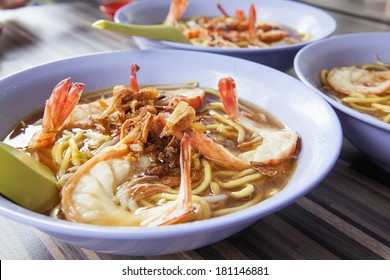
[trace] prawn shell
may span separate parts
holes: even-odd
[[[352,67],[336,67],[330,70],[327,76],[327,82],[328,86],[337,92],[349,95],[356,93],[360,93],[366,95],[372,95],[376,94],[378,95],[386,93],[390,88],[390,73],[388,80],[382,81],[385,77],[382,72],[372,71],[351,66]]]

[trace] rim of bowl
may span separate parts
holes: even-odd
[[[284,0],[272,0],[273,3],[281,2],[281,3],[288,3],[288,5],[292,5],[298,7],[304,7],[319,14],[320,14],[328,20],[324,25],[329,30],[324,34],[317,38],[308,40],[308,41],[290,45],[275,46],[263,48],[236,48],[214,47],[184,44],[182,43],[172,42],[164,40],[157,40],[141,37],[137,38],[153,42],[157,42],[166,47],[174,48],[178,48],[186,50],[194,50],[212,52],[216,52],[225,54],[234,53],[258,53],[259,51],[263,53],[275,52],[279,52],[299,49],[307,45],[330,36],[334,33],[337,27],[337,22],[330,14],[325,11],[321,9],[304,3],[292,1]],[[124,12],[124,10],[135,7],[145,5],[146,2],[151,2],[155,0],[145,0],[143,1],[135,1],[130,4],[132,5],[125,6],[118,9],[114,16],[114,21],[120,23],[124,23],[119,21],[119,15]]]
[[[361,37],[364,42],[364,37],[381,36],[388,36],[390,39],[390,32],[363,32],[361,33],[343,34],[330,37],[310,44],[304,47],[299,51],[295,57],[294,62],[294,69],[299,79],[306,85],[312,89],[322,97],[334,107],[346,114],[351,116],[364,122],[385,130],[390,131],[390,124],[384,122],[372,117],[359,112],[345,105],[338,102],[330,97],[314,84],[309,80],[306,77],[301,71],[300,66],[300,62],[305,55],[305,53],[311,50],[316,48],[321,49],[322,44],[327,44],[331,42],[342,40],[350,38],[359,38]]]
[[[338,145],[332,150],[333,155],[327,158],[326,163],[326,168],[319,170],[317,176],[309,180],[303,187],[296,191],[283,196],[283,197],[277,195],[248,208],[226,215],[188,223],[171,225],[166,227],[152,228],[130,227],[105,226],[76,223],[64,220],[58,220],[46,215],[33,212],[15,204],[10,208],[6,207],[0,203],[0,212],[2,216],[30,226],[34,227],[47,233],[81,237],[115,239],[115,240],[136,239],[142,240],[154,238],[175,237],[184,236],[189,234],[210,232],[228,226],[241,225],[252,223],[289,205],[316,187],[327,175],[333,167],[339,156],[342,145],[342,131],[340,123],[336,115],[329,105],[324,100],[317,96],[322,104],[327,108],[331,118],[337,125],[333,127],[335,133],[332,138],[332,143]],[[91,57],[103,55],[127,53],[163,53],[161,55],[168,53],[187,53],[187,55],[216,56],[224,57],[224,59],[233,60],[238,64],[251,64],[268,71],[278,72],[281,75],[286,75],[290,79],[295,80],[292,76],[269,67],[241,59],[232,57],[226,57],[218,54],[181,50],[140,50],[136,51],[122,50],[113,51],[99,52],[80,55],[44,63],[9,75],[1,79],[0,82],[8,78],[23,74],[23,72],[32,71],[46,66],[52,64],[62,63],[84,57]],[[278,203],[274,204],[275,199]],[[258,214],[261,209],[261,215]],[[296,82],[301,83],[297,79]]]

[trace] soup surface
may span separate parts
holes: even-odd
[[[251,5],[247,15],[243,10],[239,9],[235,11],[234,15],[231,15],[226,12],[222,5],[218,3],[217,7],[221,13],[221,16],[197,16],[190,18],[181,18],[186,9],[188,4],[188,0],[172,0],[169,12],[164,22],[166,24],[173,25],[186,36],[189,38],[192,44],[213,47],[240,48],[260,48],[284,45],[290,45],[310,40],[310,34],[306,33],[302,33],[289,27],[266,21],[257,20],[256,9],[254,4]]]
[[[253,31],[251,34],[249,19],[240,20],[230,17],[195,17],[188,19],[182,19],[174,26],[189,38],[194,45],[199,45],[213,47],[242,48],[260,48],[276,46],[291,45],[310,40],[310,36],[305,33],[301,33],[289,27],[278,24],[267,22],[258,22],[253,25]]]
[[[51,124],[59,121],[55,114],[62,115],[52,108],[59,105],[55,97],[56,88],[46,105],[45,114],[40,113],[22,122],[4,141],[13,146],[22,149],[49,167],[56,176],[61,193],[60,202],[50,213],[53,217],[83,223],[120,226],[159,226],[205,219],[235,212],[251,206],[280,192],[291,177],[299,152],[299,136],[293,131],[289,130],[263,110],[237,102],[234,79],[228,78],[220,79],[219,91],[200,88],[197,83],[192,83],[138,88],[134,71],[129,86],[119,85],[111,89],[85,94],[68,114],[54,130]],[[64,87],[60,82],[61,90],[59,96],[68,95],[80,88],[80,84],[70,84],[70,78]]]

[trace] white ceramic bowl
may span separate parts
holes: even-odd
[[[0,215],[37,228],[60,240],[85,248],[108,253],[134,255],[150,255],[167,254],[194,249],[223,239],[247,227],[262,217],[286,206],[311,190],[327,175],[339,155],[342,139],[341,127],[335,113],[326,102],[298,80],[271,68],[240,59],[207,53],[172,50],[156,50],[101,53],[68,59],[39,66],[20,72],[0,80],[0,111],[3,115],[0,119],[0,137],[5,137],[19,121],[42,106],[56,83],[66,77],[72,77],[73,81],[86,83],[85,92],[129,83],[129,65],[136,62],[141,68],[137,75],[140,84],[180,83],[197,80],[201,86],[216,88],[220,77],[233,76],[237,83],[239,97],[261,106],[292,129],[298,132],[302,139],[302,149],[295,174],[283,191],[269,199],[245,210],[224,216],[202,221],[156,228],[140,228],[97,226],[61,221],[26,210],[0,196]]]
[[[351,142],[381,167],[390,172],[390,124],[388,124],[356,111],[335,101],[320,90],[321,84],[319,72],[324,68],[329,69],[333,67],[356,65],[367,63],[374,63],[376,54],[385,62],[390,62],[390,54],[389,50],[390,42],[390,32],[374,32],[372,33],[359,33],[335,36],[307,46],[298,53],[295,59],[294,66],[299,79],[330,103],[336,111],[341,122],[344,134]]]
[[[234,14],[235,10],[242,9],[247,13],[251,4],[254,3],[256,7],[258,20],[263,20],[280,24],[293,28],[301,32],[307,32],[311,34],[312,38],[309,42],[305,42],[294,45],[252,49],[244,48],[239,49],[215,47],[197,46],[171,42],[160,40],[155,40],[139,37],[133,38],[141,49],[154,49],[167,48],[202,51],[223,54],[253,61],[284,71],[292,67],[294,57],[298,50],[307,44],[324,38],[330,36],[334,31],[336,27],[336,23],[330,15],[319,9],[311,6],[293,1],[272,0],[191,0],[182,18],[201,15],[210,16],[222,15],[217,8],[217,3],[220,3],[229,14]],[[143,0],[123,7],[117,11],[114,18],[116,22],[136,24],[155,24],[162,23],[168,13],[171,0]]]

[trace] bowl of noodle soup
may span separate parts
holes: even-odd
[[[368,88],[370,93],[362,94],[365,90],[366,86],[362,89],[354,89],[355,92],[339,95],[326,84],[327,76],[331,69],[335,69],[347,72],[349,77],[355,73],[359,75],[367,73],[365,69],[376,74],[389,72],[387,63],[390,62],[390,55],[388,49],[390,42],[390,34],[386,32],[373,32],[342,35],[333,37],[303,48],[295,58],[294,67],[299,79],[330,103],[335,110],[341,122],[345,137],[384,170],[390,171],[390,90],[381,90],[377,93]],[[377,84],[371,84],[371,79],[363,81],[370,87],[389,83],[389,76]]]
[[[5,115],[0,121],[1,140],[6,141],[21,121],[26,120],[33,112],[42,111],[45,100],[49,98],[54,86],[67,77],[71,77],[72,81],[85,84],[84,93],[100,92],[104,89],[112,89],[115,85],[129,85],[130,65],[135,64],[140,67],[137,77],[139,85],[148,85],[148,94],[153,95],[152,85],[176,85],[196,81],[202,89],[216,89],[221,78],[226,77],[234,78],[240,103],[250,103],[260,108],[280,126],[296,132],[300,139],[301,145],[290,176],[281,189],[273,193],[266,199],[220,215],[210,216],[198,211],[208,218],[155,225],[149,218],[147,226],[124,223],[119,210],[103,203],[103,208],[109,208],[118,214],[119,223],[103,221],[94,222],[95,215],[85,215],[86,219],[75,221],[76,215],[66,218],[46,213],[39,213],[25,208],[9,200],[4,196],[0,196],[0,214],[5,217],[36,228],[58,239],[82,248],[114,254],[139,256],[168,254],[195,249],[224,239],[256,222],[257,220],[290,204],[319,184],[332,168],[340,152],[342,140],[341,128],[336,115],[327,103],[296,79],[273,69],[251,62],[235,58],[206,53],[171,50],[158,50],[154,51],[122,51],[92,54],[58,61],[42,65],[13,74],[0,80],[1,91],[0,109]],[[74,199],[74,203],[95,185],[87,185],[87,190],[80,186]],[[113,150],[109,146],[90,159],[99,162],[105,157],[99,156]],[[140,151],[139,142],[131,142],[132,152]],[[104,176],[108,168],[104,167],[98,174]],[[73,141],[77,141],[79,130],[75,130]],[[143,144],[149,149],[150,136]],[[196,153],[194,152],[193,164],[196,169]],[[82,164],[76,172],[81,172],[86,165]],[[163,202],[169,200],[172,193],[165,196]],[[77,205],[79,210],[86,205],[81,202]],[[61,201],[69,192],[63,191]],[[200,177],[194,171],[191,178]],[[260,82],[259,75],[268,79]],[[278,83],[266,82],[277,79]],[[130,130],[127,135],[132,135],[134,130]],[[211,200],[205,203],[211,204],[216,203]],[[98,60],[101,67],[95,67]],[[217,104],[213,110],[220,110]],[[159,217],[166,214],[158,212]],[[141,162],[136,168],[142,168]],[[210,174],[216,180],[216,174]],[[203,131],[201,124],[198,131]],[[199,203],[194,198],[194,205]],[[152,187],[160,187],[156,183]],[[58,139],[65,139],[68,135]]]
[[[336,22],[329,14],[322,10],[312,6],[294,1],[274,0],[243,0],[239,1],[231,0],[189,0],[187,8],[180,19],[189,22],[185,28],[183,24],[178,25],[179,30],[183,30],[184,34],[188,26],[192,29],[198,29],[192,26],[203,26],[197,22],[197,18],[208,17],[221,19],[226,18],[218,7],[219,4],[230,20],[236,17],[236,11],[241,10],[246,18],[249,18],[251,4],[256,8],[256,21],[259,25],[274,26],[278,29],[270,32],[287,31],[288,36],[282,40],[268,40],[261,46],[246,46],[247,40],[235,35],[247,32],[240,29],[233,31],[234,36],[224,35],[224,39],[217,35],[217,40],[209,39],[208,37],[214,38],[215,34],[220,32],[219,23],[217,30],[208,33],[213,34],[204,39],[200,35],[193,39],[193,35],[185,35],[192,40],[192,44],[185,44],[161,40],[156,40],[140,37],[133,37],[138,46],[142,49],[178,49],[217,53],[237,57],[253,61],[284,71],[289,70],[293,65],[293,59],[298,50],[307,44],[330,36],[336,28]],[[133,3],[118,10],[115,15],[114,20],[119,23],[125,23],[145,25],[161,24],[167,16],[172,0],[164,0],[156,1],[150,0]],[[231,37],[238,38],[233,46]]]

